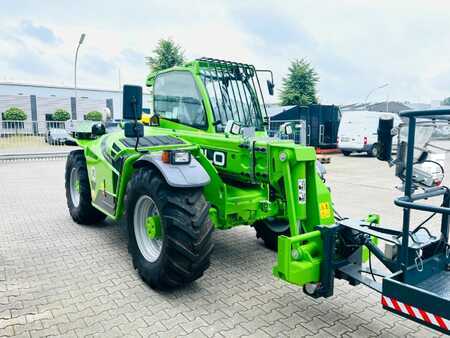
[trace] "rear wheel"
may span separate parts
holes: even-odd
[[[212,238],[213,227],[208,216],[209,206],[203,196],[201,188],[174,188],[169,186],[159,173],[147,168],[139,168],[128,183],[125,201],[129,235],[129,249],[132,256],[134,266],[138,271],[143,280],[152,287],[158,289],[169,289],[189,283],[201,277],[210,264],[210,256],[213,249]]]
[[[278,236],[283,235],[289,235],[289,225],[286,221],[276,220],[262,220],[255,223],[254,227],[256,231],[256,237],[261,238],[264,242],[265,246],[270,249],[276,251],[278,242]]]
[[[376,142],[372,147],[370,151],[368,152],[368,156],[375,157],[377,157],[379,153],[379,146]]]
[[[85,158],[82,150],[71,151],[67,159],[65,175],[65,186],[67,203],[70,214],[74,221],[80,224],[88,225],[98,223],[104,220],[107,216],[92,206],[91,193]]]
[[[351,153],[351,151],[342,151],[342,154],[345,156],[349,156]]]

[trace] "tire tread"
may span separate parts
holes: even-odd
[[[105,219],[106,215],[99,211],[99,210],[92,206],[91,191],[85,158],[83,150],[73,150],[69,155],[66,162],[65,181],[66,199],[70,214],[74,221],[79,224],[88,225],[99,223]],[[77,208],[74,206],[71,199],[70,188],[70,175],[73,167],[78,167],[80,186],[80,202]]]
[[[133,258],[133,263],[141,276],[150,286],[159,289],[168,289],[181,286],[191,282],[201,277],[210,264],[210,256],[213,250],[212,236],[213,226],[209,219],[209,205],[203,196],[201,188],[176,188],[170,187],[159,173],[147,167],[139,169],[134,173],[127,186],[125,201],[126,211],[130,237],[130,248]],[[167,236],[166,249],[161,253],[166,255],[161,261],[162,267],[157,275],[146,268],[138,248],[133,241],[134,229],[132,222],[132,200],[136,198],[137,194],[144,193],[146,189],[159,199],[158,207]]]

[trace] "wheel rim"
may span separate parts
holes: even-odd
[[[372,154],[375,158],[378,154],[378,147],[376,146],[374,146],[372,150]]]
[[[80,184],[78,170],[77,168],[72,168],[70,176],[70,193],[73,205],[78,208],[80,201]]]
[[[158,238],[151,238],[148,233],[148,218],[155,216],[159,216],[159,213],[155,203],[148,195],[142,195],[137,202],[134,211],[134,231],[137,244],[141,253],[147,261],[154,262],[158,259],[161,253],[163,241]]]

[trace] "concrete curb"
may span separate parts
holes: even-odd
[[[44,153],[31,153],[9,154],[0,154],[0,161],[6,161],[25,160],[46,159],[66,158],[69,153],[70,152],[46,152]]]

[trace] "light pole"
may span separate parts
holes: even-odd
[[[390,95],[389,90],[387,90],[387,94],[386,105],[386,112],[389,112],[389,105]]]
[[[85,38],[86,34],[84,33],[81,34],[81,35],[76,49],[74,67],[74,81],[75,99],[75,114],[77,117],[77,106],[78,102],[77,89],[77,63],[78,53],[79,49]]]
[[[390,85],[388,84],[390,83],[386,83],[384,84],[379,86],[372,89],[367,95],[365,100],[365,104],[367,105],[369,97],[373,94],[376,90],[384,88]]]

